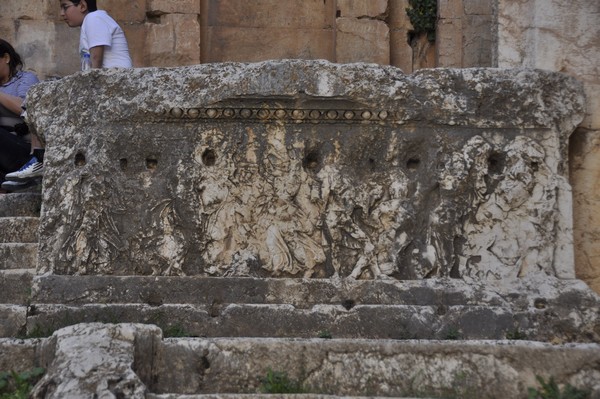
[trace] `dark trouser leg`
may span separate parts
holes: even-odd
[[[24,140],[22,138],[10,133],[4,129],[0,128],[0,181],[4,181],[5,174],[16,171],[28,161],[30,157],[30,144]]]

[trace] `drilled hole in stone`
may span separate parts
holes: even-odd
[[[85,165],[86,163],[85,155],[81,152],[79,152],[75,155],[75,159],[74,163],[75,165],[80,167]]]
[[[500,153],[492,153],[488,158],[488,173],[491,174],[501,174],[504,168],[504,155]]]
[[[532,171],[533,172],[537,172],[539,169],[539,163],[537,162],[531,162],[530,166]]]
[[[154,158],[150,158],[150,157],[146,159],[146,168],[150,170],[154,170],[156,169],[158,164],[158,160]]]
[[[420,160],[416,158],[410,158],[407,162],[407,167],[409,170],[413,170],[417,169],[420,163]]]
[[[317,168],[319,164],[319,154],[317,150],[312,150],[304,157],[303,162],[303,166],[305,169],[309,169],[313,170]]]
[[[342,306],[347,310],[351,310],[356,304],[357,303],[353,300],[351,299],[347,299],[342,302]]]
[[[206,149],[203,153],[202,156],[202,160],[203,164],[207,166],[211,166],[215,165],[216,161],[216,154],[214,150],[210,149]]]
[[[125,158],[121,158],[119,161],[119,165],[121,169],[123,171],[127,169],[128,164],[128,160]]]
[[[544,309],[547,307],[548,303],[546,299],[542,298],[538,298],[534,300],[534,307],[538,309]]]
[[[206,370],[210,368],[210,362],[206,356],[202,356],[201,359],[201,363],[203,368]]]

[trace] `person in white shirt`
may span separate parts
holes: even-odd
[[[61,18],[71,27],[81,27],[79,50],[81,56],[89,56],[91,63],[91,68],[132,68],[132,63],[126,38],[122,29],[105,11],[97,9],[96,0],[60,0]],[[44,175],[43,163],[44,149],[42,144],[35,135],[31,135],[32,158],[18,170],[5,175],[6,180],[20,183],[22,187],[26,187],[28,182],[34,179],[39,179]]]
[[[97,9],[96,0],[60,0],[61,18],[71,27],[81,27],[79,50],[80,54],[90,54],[92,68],[112,68],[116,67],[127,68],[133,67],[129,52],[128,45],[124,32],[114,19],[106,11]]]

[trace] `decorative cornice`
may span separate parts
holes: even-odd
[[[289,123],[384,123],[397,122],[395,113],[387,110],[355,109],[345,109],[287,108],[279,107],[275,108],[227,107],[186,108],[174,107],[163,111],[160,119],[173,120],[204,120],[227,121],[244,120],[268,122],[278,121]]]

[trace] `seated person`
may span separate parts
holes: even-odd
[[[23,63],[21,57],[9,43],[4,40],[0,39],[0,180],[4,192],[22,188],[28,183],[4,182],[5,175],[17,170],[31,158],[31,150],[30,137],[21,117],[23,101],[30,87],[39,82],[37,76],[30,72],[22,71]]]
[[[60,0],[60,15],[70,27],[81,27],[80,34],[79,52],[83,55],[89,55],[92,68],[132,68],[132,63],[126,38],[122,29],[106,12],[97,8],[96,0]],[[31,142],[33,156],[17,171],[6,174],[5,179],[22,184],[29,183],[31,179],[40,179],[43,174],[43,160],[44,150],[38,138],[32,135]],[[8,182],[5,184],[17,184]]]

